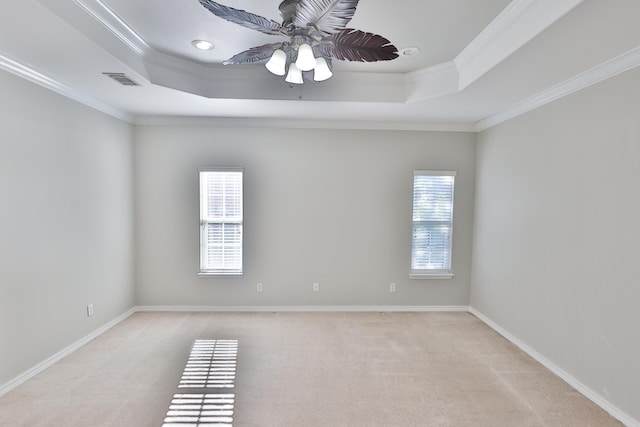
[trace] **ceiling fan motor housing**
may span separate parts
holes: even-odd
[[[283,20],[282,26],[286,28],[292,25],[296,10],[299,0],[285,0],[280,3],[279,8],[280,14]]]
[[[267,69],[277,75],[283,75],[283,70],[289,64],[290,75],[292,70],[296,72],[296,83],[302,83],[302,72],[314,71],[314,80],[321,81],[331,77],[331,59],[365,62],[392,60],[398,57],[397,48],[387,39],[379,35],[346,27],[354,14],[359,0],[283,0],[278,7],[283,20],[282,24],[261,16],[245,11],[222,5],[212,0],[198,0],[202,6],[218,17],[245,27],[270,35],[288,37],[288,41],[270,43],[248,49],[223,62],[224,65],[265,63]],[[287,77],[285,81],[292,80]]]

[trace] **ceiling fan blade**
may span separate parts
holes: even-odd
[[[280,24],[272,20],[269,20],[261,16],[257,15],[241,10],[222,5],[210,0],[199,0],[200,4],[216,16],[239,25],[271,35],[280,35],[282,28]]]
[[[237,64],[249,64],[265,62],[270,58],[276,49],[283,49],[286,53],[291,46],[287,43],[271,43],[273,44],[268,44],[251,48],[243,52],[237,54],[231,58],[223,62],[224,65]]]
[[[325,39],[319,44],[313,47],[320,53],[325,56],[329,56],[341,60],[365,62],[371,62],[391,60],[398,57],[397,49],[389,40],[379,35],[352,29],[345,29],[339,33]]]
[[[326,36],[337,33],[344,29],[354,15],[359,0],[300,0],[297,6],[296,14],[293,23],[298,27],[305,28],[309,25],[314,26],[322,35]]]

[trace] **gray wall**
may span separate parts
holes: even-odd
[[[5,72],[0,71],[0,240],[0,386],[100,327],[132,307],[134,302],[133,269],[133,165],[130,126]],[[87,318],[86,305],[95,304],[95,315]]]
[[[137,277],[137,304],[144,305],[228,306],[271,306],[468,305],[469,295],[475,156],[475,134],[461,133],[259,129],[233,129],[198,127],[137,127],[135,138]],[[239,279],[198,278],[198,170],[200,166],[245,166],[245,276]],[[412,176],[413,169],[430,169],[458,170],[456,186],[453,269],[456,276],[453,280],[409,280]],[[398,291],[392,295],[388,290],[390,282],[396,282]],[[320,282],[320,292],[312,293],[312,282]],[[255,292],[259,281],[265,287],[262,294]]]
[[[0,197],[0,386],[136,305],[237,306],[367,306],[471,305],[633,418],[640,419],[638,312],[640,293],[635,265],[640,249],[640,70],[632,70],[479,134],[476,154],[476,135],[460,133],[177,127],[132,127],[9,74],[0,71]],[[240,279],[198,279],[198,166],[245,166],[245,276]],[[413,169],[457,169],[453,280],[409,280],[411,182]],[[88,303],[95,304],[95,317],[85,316]],[[398,293],[388,293],[388,282],[398,283]],[[311,293],[312,282],[321,282],[321,292]],[[257,282],[264,283],[264,293],[256,293]]]
[[[471,294],[471,305],[597,393],[636,419],[640,419],[640,309],[640,285],[637,267],[640,246],[640,70],[636,69],[596,85],[481,133],[478,142],[475,234]]]

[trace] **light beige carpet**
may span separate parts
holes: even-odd
[[[195,339],[237,339],[239,343],[235,392],[234,426],[311,426],[464,426],[519,427],[552,426],[601,427],[622,425],[564,382],[468,313],[138,313],[0,399],[0,426],[76,426],[157,427],[161,426]]]

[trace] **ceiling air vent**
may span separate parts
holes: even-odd
[[[113,79],[119,83],[126,86],[139,86],[141,85],[134,81],[123,73],[118,73],[105,72],[101,73]]]

